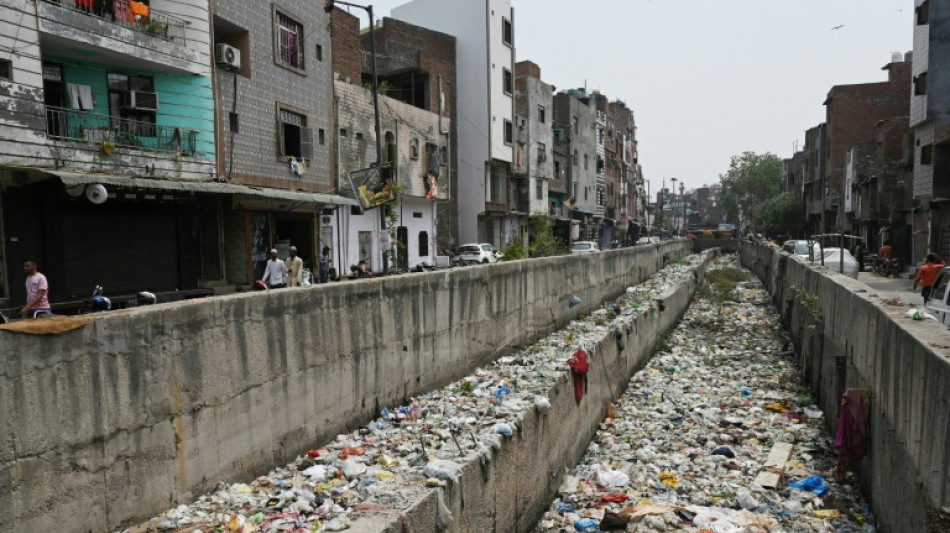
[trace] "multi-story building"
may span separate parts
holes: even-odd
[[[898,54],[884,68],[888,73],[888,80],[884,82],[833,86],[826,99],[827,163],[824,176],[825,184],[824,227],[833,227],[835,231],[850,231],[844,204],[845,161],[851,147],[871,144],[878,131],[878,122],[884,120],[896,120],[907,115],[909,104],[909,95],[911,64]]]
[[[607,162],[608,170],[615,168],[619,175],[614,191],[608,187],[608,214],[612,206],[617,222],[616,231],[619,242],[635,243],[641,233],[645,223],[643,219],[646,197],[641,167],[638,162],[635,118],[632,110],[621,100],[610,101],[608,112],[608,132],[607,139],[611,146],[607,150],[614,155]],[[614,200],[611,204],[611,192]]]
[[[599,230],[595,218],[598,201],[597,195],[596,144],[596,110],[583,90],[572,89],[554,94],[554,139],[566,141],[568,155],[567,188],[568,202],[564,204],[567,209],[567,215],[579,222],[579,230],[576,238],[583,240],[599,240]]]
[[[530,61],[520,61],[515,66],[515,155],[513,171],[519,189],[516,196],[519,200],[518,205],[512,206],[516,211],[530,215],[546,215],[551,211],[548,196],[549,185],[554,176],[553,137],[553,86],[541,80],[540,66]]]
[[[54,304],[88,296],[97,283],[105,284],[108,295],[140,290],[185,292],[221,275],[218,225],[203,226],[214,218],[205,207],[223,191],[216,187],[214,110],[208,2],[200,0],[88,3],[38,0],[0,4],[0,108],[5,109],[0,120],[0,181],[2,185],[3,261],[0,274],[0,306],[24,302],[20,259],[33,256],[50,280],[50,297]],[[101,529],[101,525],[89,524],[82,529]]]
[[[217,104],[218,158],[217,175],[226,182],[255,188],[261,195],[237,197],[223,207],[221,237],[224,244],[225,278],[232,283],[261,278],[268,250],[275,247],[284,258],[290,246],[296,246],[306,266],[313,269],[322,246],[334,243],[331,223],[338,208],[348,209],[355,201],[336,195],[338,181],[331,171],[333,164],[333,124],[330,15],[301,0],[263,4],[249,10],[247,4],[236,0],[215,0],[213,17],[215,96]]]
[[[459,243],[488,242],[501,246],[522,232],[520,216],[511,215],[509,197],[514,147],[514,90],[515,22],[510,0],[462,0],[454,2],[439,0],[414,0],[391,10],[393,18],[451,35],[456,38],[457,63],[456,101],[458,141],[458,186],[453,193],[458,196],[458,236],[452,236]]]
[[[913,196],[918,206],[915,212],[912,233],[921,239],[914,243],[915,261],[920,261],[929,250],[944,256],[950,254],[950,66],[950,39],[946,38],[950,30],[950,3],[938,0],[915,0],[913,70],[910,122],[913,134]]]
[[[369,210],[351,209],[341,213],[336,221],[340,241],[336,249],[342,264],[354,264],[363,259],[376,271],[393,266],[404,270],[414,268],[421,263],[435,264],[437,254],[437,204],[448,199],[451,180],[448,175],[455,169],[451,139],[452,125],[447,109],[453,102],[446,93],[453,77],[453,37],[390,19],[384,19],[383,28],[390,27],[376,36],[380,55],[377,59],[381,93],[378,97],[382,154],[381,167],[377,168],[374,102],[372,92],[360,84],[362,66],[371,62],[349,52],[360,48],[359,19],[336,8],[333,12],[333,35],[334,65],[340,69],[334,83],[337,166],[334,173],[349,185],[349,176],[367,171],[377,176],[376,182],[384,187],[391,181],[395,186],[394,193]],[[437,48],[445,55],[439,62],[430,57],[427,49],[436,41],[442,41]],[[401,80],[412,79],[420,90],[409,93],[401,89]],[[446,68],[441,74],[432,74],[422,68],[424,64],[436,64]],[[390,91],[411,103],[387,96]],[[428,48],[423,44],[427,37],[431,43]]]
[[[589,97],[591,107],[595,109],[595,121],[594,130],[595,152],[594,161],[596,185],[595,190],[594,223],[597,230],[596,234],[602,247],[606,248],[611,241],[612,228],[615,220],[606,216],[607,196],[606,153],[606,143],[608,115],[608,98],[595,89]]]
[[[823,225],[824,218],[825,180],[825,170],[827,154],[826,141],[826,125],[823,123],[807,130],[805,135],[803,171],[803,197],[807,222],[805,232],[808,235],[822,234],[825,229]]]
[[[443,121],[443,127],[448,129],[449,143],[446,147],[448,158],[443,163],[447,165],[447,175],[439,178],[440,195],[435,199],[435,223],[438,242],[446,249],[455,249],[458,244],[458,195],[451,192],[458,190],[457,154],[458,146],[456,100],[456,39],[450,35],[387,17],[375,29],[373,37],[366,30],[360,34],[362,77],[363,84],[372,84],[371,52],[373,47],[372,38],[376,39],[378,81],[385,96],[440,115],[449,121]],[[347,51],[334,49],[334,56],[341,54],[346,57]]]

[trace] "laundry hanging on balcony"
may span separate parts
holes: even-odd
[[[133,0],[130,0],[129,3],[131,13],[137,20],[143,21],[148,18],[149,14],[149,7],[147,4]]]

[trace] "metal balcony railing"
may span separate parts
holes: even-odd
[[[70,140],[85,143],[97,143],[104,149],[109,145],[140,150],[158,152],[192,154],[196,153],[197,130],[178,128],[75,110],[47,106],[47,133],[50,138]]]
[[[187,22],[182,19],[157,11],[142,3],[125,0],[44,0],[48,3],[57,5],[140,32],[182,45],[186,45],[185,29]]]

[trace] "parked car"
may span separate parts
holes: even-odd
[[[845,275],[857,279],[859,268],[858,262],[847,249],[835,248],[825,248],[822,252],[824,266],[834,272],[841,272]],[[843,273],[841,266],[843,261]]]
[[[809,260],[820,261],[820,257],[821,249],[820,244],[816,242],[812,242],[812,250],[811,255],[809,252],[808,241],[802,240],[790,241],[793,242],[792,246],[791,253],[804,259]],[[787,249],[784,246],[783,244],[783,249]]]
[[[645,236],[639,238],[636,244],[639,245],[646,245],[660,242],[660,237],[654,236]]]
[[[484,264],[497,262],[504,255],[492,245],[487,243],[475,243],[473,244],[464,244],[458,249],[459,259],[466,263],[477,263]]]
[[[571,248],[571,253],[592,253],[600,251],[595,242],[591,241],[576,241]]]
[[[931,293],[931,299],[927,301],[925,307],[927,312],[933,315],[944,325],[950,325],[950,294],[948,294],[948,288],[950,288],[950,268],[944,268],[938,275]]]

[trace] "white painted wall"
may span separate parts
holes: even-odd
[[[502,92],[502,66],[512,69],[512,50],[501,43],[501,15],[513,16],[509,0],[414,0],[392,10],[392,18],[456,36],[456,52],[458,132],[458,190],[453,193],[458,195],[460,243],[478,242],[478,215],[484,211],[484,201],[489,191],[486,187],[486,163],[493,157],[509,163],[512,159],[511,147],[504,144],[503,120],[512,116],[511,99]],[[504,57],[490,57],[489,53],[496,54],[500,51],[487,41],[497,35],[497,42],[508,54]]]

